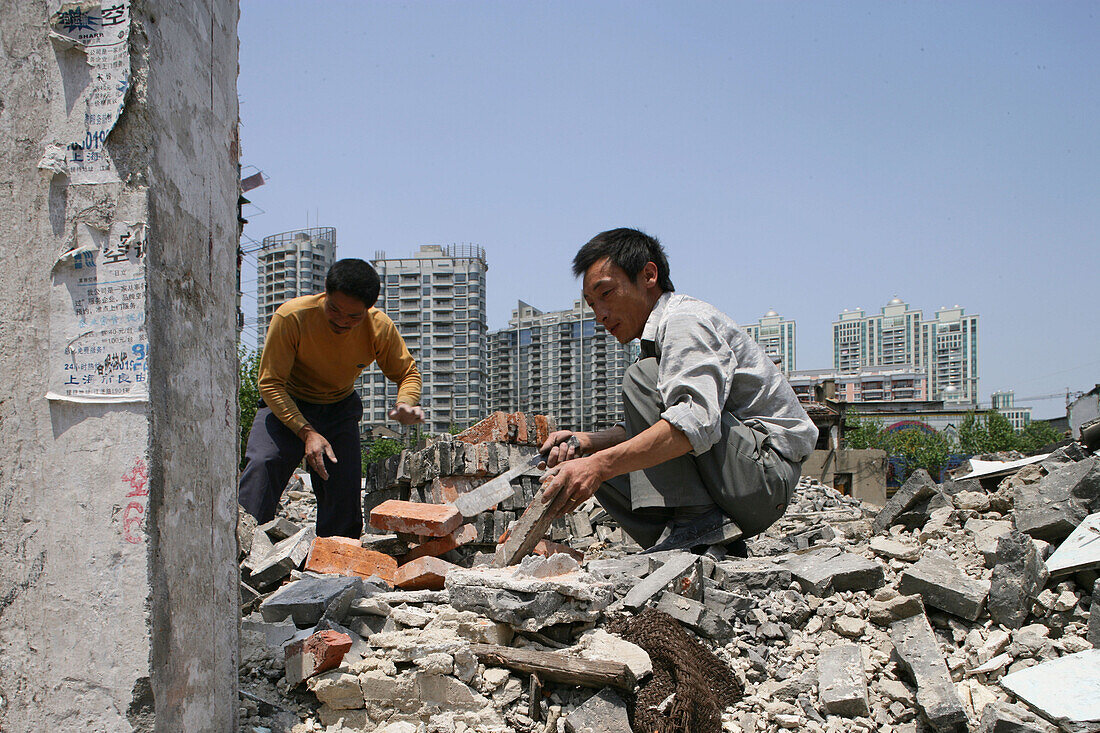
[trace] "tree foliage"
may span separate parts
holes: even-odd
[[[928,471],[934,479],[938,478],[951,453],[950,446],[945,436],[937,431],[928,432],[917,428],[905,428],[889,435],[887,452],[896,459],[902,472],[898,479],[903,482],[916,470],[922,468]]]
[[[887,449],[888,437],[884,430],[882,421],[863,417],[853,411],[846,416],[845,423],[844,440],[846,447],[853,449]]]
[[[364,469],[368,465],[398,454],[407,446],[403,441],[391,438],[377,438],[370,445],[363,453],[363,463]]]
[[[1016,450],[1024,452],[1034,452],[1059,441],[1062,437],[1048,423],[1041,421],[1030,422],[1022,431],[1015,430],[1008,419],[996,411],[992,411],[981,417],[972,412],[966,415],[959,427],[959,448],[962,453],[970,455]]]
[[[1062,440],[1064,436],[1054,429],[1047,421],[1031,421],[1020,433],[1021,446],[1020,450],[1027,452],[1035,452]]]
[[[242,345],[238,348],[239,364],[238,416],[239,426],[239,468],[243,469],[245,452],[247,441],[258,407],[259,398],[258,379],[260,352]]]

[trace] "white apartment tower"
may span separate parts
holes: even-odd
[[[937,311],[934,320],[926,321],[922,324],[922,336],[925,364],[928,368],[930,379],[930,389],[934,399],[941,399],[949,403],[976,403],[978,399],[978,315],[966,315],[963,308],[956,305],[950,308],[944,307]]]
[[[788,375],[796,369],[795,343],[796,325],[794,321],[789,321],[780,316],[774,310],[770,310],[757,323],[744,326],[745,332],[756,341],[779,368],[783,374]]]
[[[560,427],[578,430],[597,430],[610,427],[623,419],[620,389],[625,370],[637,357],[637,345],[621,345],[597,322],[593,311],[578,299],[571,310],[543,312],[520,300],[507,328],[490,333],[488,341],[489,381],[489,403],[492,410],[521,411],[554,416]]]
[[[895,297],[877,314],[867,316],[862,309],[843,311],[834,322],[834,370],[840,374],[855,375],[868,368],[905,367],[927,373],[929,399],[942,400],[948,403],[976,403],[978,374],[978,315],[968,315],[958,306],[940,309],[933,320],[925,320],[922,313]]]
[[[290,231],[265,237],[257,254],[257,312],[258,348],[262,350],[268,326],[276,309],[286,301],[299,296],[324,292],[326,274],[336,258],[336,230],[332,227],[316,227]]]
[[[486,312],[485,289],[487,264],[483,247],[469,244],[425,245],[410,257],[387,259],[385,252],[377,252],[372,264],[381,278],[381,290],[377,306],[393,320],[416,361],[423,378],[422,406],[426,413],[426,430],[435,433],[447,432],[451,427],[465,427],[487,415]],[[388,420],[387,413],[397,396],[397,385],[388,381],[375,364],[361,375],[356,386],[364,405],[363,422],[365,426],[395,425]]]

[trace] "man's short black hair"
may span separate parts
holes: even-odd
[[[674,292],[674,287],[669,275],[669,267],[663,247],[657,239],[635,229],[625,228],[619,228],[603,232],[595,236],[580,249],[573,260],[573,274],[579,278],[596,262],[606,257],[634,280],[648,262],[654,262],[658,270],[658,286],[664,292]]]
[[[327,293],[339,292],[362,301],[366,308],[372,308],[378,299],[380,288],[380,279],[374,268],[364,260],[353,258],[347,258],[335,262],[330,268],[326,277],[325,288]]]

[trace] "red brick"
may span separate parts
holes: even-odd
[[[401,563],[407,563],[420,557],[429,556],[437,557],[446,552],[473,541],[477,539],[477,529],[472,525],[466,524],[451,534],[444,537],[431,539],[413,548],[401,559]]]
[[[358,540],[339,537],[318,537],[313,542],[305,566],[306,570],[319,573],[362,577],[366,578],[376,576],[392,584],[397,567],[397,560],[383,553],[363,548]]]
[[[490,479],[483,477],[462,475],[454,476],[439,477],[433,480],[430,490],[433,503],[452,504],[460,495],[480,486]]]
[[[455,436],[456,440],[468,443],[501,442],[506,442],[508,431],[508,415],[503,412],[497,411]]]
[[[395,585],[399,588],[406,590],[418,590],[423,589],[438,590],[443,589],[446,575],[452,570],[459,567],[436,557],[426,556],[414,560],[399,567],[395,575]]]
[[[325,630],[316,633],[305,639],[289,644],[285,648],[285,673],[288,684],[292,687],[304,680],[323,672],[336,668],[353,644],[349,635],[332,630]]]
[[[370,511],[370,525],[383,531],[422,535],[432,537],[444,537],[458,528],[462,523],[462,516],[453,506],[396,500],[387,500]]]
[[[562,553],[572,556],[578,563],[583,562],[584,557],[583,553],[566,545],[548,540],[542,538],[535,546],[532,550],[533,554],[540,555],[548,558],[555,554]]]
[[[536,445],[540,447],[545,443],[548,438],[550,433],[554,431],[555,427],[550,419],[544,415],[535,415],[534,417],[536,428]]]

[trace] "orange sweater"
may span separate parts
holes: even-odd
[[[324,293],[291,299],[277,309],[270,324],[260,362],[258,384],[261,397],[274,414],[296,434],[308,423],[293,400],[319,404],[333,404],[345,398],[353,391],[355,381],[363,369],[376,360],[388,380],[400,384],[396,401],[416,405],[420,400],[422,381],[417,366],[391,319],[377,308],[371,308],[362,322],[346,333],[335,334],[323,312]]]

